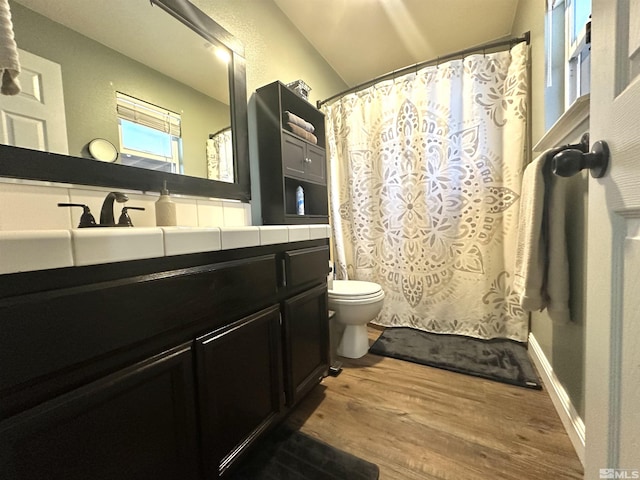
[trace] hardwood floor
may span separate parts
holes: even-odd
[[[326,378],[288,418],[287,422],[308,434],[378,465],[381,480],[422,480],[449,479],[453,480],[524,479],[583,479],[583,469],[546,391],[531,390],[367,353],[361,360],[345,360],[340,376]],[[370,343],[379,336],[381,330],[369,328]]]

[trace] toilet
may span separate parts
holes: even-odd
[[[331,287],[328,291],[328,303],[329,309],[335,311],[335,320],[346,327],[345,328],[337,350],[338,355],[349,358],[360,358],[368,352],[369,345],[366,325],[377,317],[382,308],[385,294],[380,285],[372,282],[352,280],[334,280]]]

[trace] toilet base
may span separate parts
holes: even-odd
[[[338,355],[343,357],[355,359],[363,357],[369,351],[369,345],[367,328],[366,324],[362,325],[346,325],[343,335],[337,350]]]

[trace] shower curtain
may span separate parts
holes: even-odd
[[[337,277],[372,281],[381,284],[386,294],[383,310],[375,323],[386,326],[407,326],[427,331],[485,338],[503,337],[526,342],[528,330],[527,314],[521,309],[512,288],[519,192],[526,156],[527,46],[522,42],[509,51],[469,56],[377,84],[322,107],[326,115],[330,173],[330,209]]]
[[[208,178],[228,182],[234,182],[233,157],[233,150],[232,133],[231,126],[220,131],[207,140],[206,150],[207,162]]]

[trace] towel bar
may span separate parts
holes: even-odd
[[[600,178],[604,176],[607,170],[610,155],[608,146],[605,141],[599,141],[595,142],[591,151],[588,151],[589,145],[589,134],[585,132],[579,145],[568,145],[560,149],[551,159],[551,169],[554,174],[564,177],[569,177],[574,175],[586,168],[590,170],[593,178]]]

